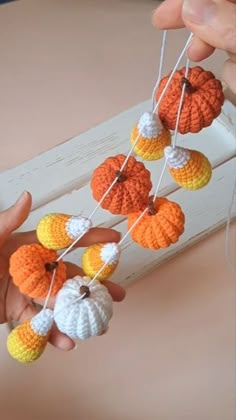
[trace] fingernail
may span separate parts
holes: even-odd
[[[210,20],[214,17],[216,8],[216,3],[212,0],[184,0],[183,4],[182,15],[183,15],[183,19],[188,20],[196,24],[208,24]]]
[[[16,203],[22,202],[20,201],[24,199],[25,199],[27,195],[28,196],[30,193],[28,191],[24,191],[19,197],[20,198],[18,198]]]
[[[75,351],[78,349],[78,344],[76,342],[75,345],[72,350]]]

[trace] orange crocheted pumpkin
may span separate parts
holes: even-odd
[[[45,298],[48,292],[54,268],[57,267],[54,283],[52,290],[51,296],[55,296],[56,294],[62,286],[66,279],[66,265],[61,261],[55,263],[58,256],[56,252],[52,250],[49,250],[37,244],[33,244],[31,245],[23,245],[11,256],[10,263],[10,273],[13,279],[14,284],[19,287],[19,289],[22,293],[27,295],[32,298]]]
[[[148,198],[152,185],[150,178],[150,172],[145,167],[143,163],[137,161],[134,157],[130,157],[123,171],[120,173],[120,169],[126,158],[124,155],[121,154],[114,157],[109,157],[94,171],[91,183],[92,190],[94,199],[99,202],[112,183],[118,175],[118,180],[101,204],[101,207],[108,210],[112,213],[126,215],[131,212],[138,210],[148,203]]]
[[[170,201],[164,197],[160,197],[150,204],[148,210],[133,229],[130,234],[134,241],[143,247],[156,250],[160,248],[165,248],[177,242],[179,238],[184,231],[185,216],[180,207],[177,203]],[[138,211],[128,215],[128,230],[136,222],[142,211]]]
[[[185,67],[176,72],[159,106],[158,111],[159,116],[165,126],[172,130],[175,129],[178,110],[182,89],[183,83],[186,83],[185,94],[179,123],[178,132],[184,134],[190,132],[195,133],[199,132],[202,128],[210,126],[215,118],[220,114],[222,106],[224,102],[224,96],[221,83],[210,71],[204,71],[201,67],[197,66],[189,69],[188,79],[185,79]],[[162,79],[158,88],[156,97],[159,98],[170,76],[167,76]]]

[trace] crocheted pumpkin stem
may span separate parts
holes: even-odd
[[[90,290],[88,286],[84,285],[83,284],[80,288],[80,292],[83,296],[84,295],[82,299],[88,298],[90,295]]]
[[[46,271],[51,272],[52,272],[57,268],[58,264],[58,262],[56,261],[52,262],[49,262],[45,264],[45,267]]]
[[[118,179],[117,178],[117,182],[121,183],[122,182],[126,181],[127,177],[125,174],[120,171],[116,171],[116,175]]]
[[[157,210],[155,209],[154,204],[153,202],[149,202],[148,205],[148,214],[151,216],[155,215],[156,213],[157,215]]]
[[[186,86],[186,92],[189,93],[194,93],[196,90],[197,89],[193,87],[189,80],[185,77],[183,77],[182,80],[182,85],[185,84]]]

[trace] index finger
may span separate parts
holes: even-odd
[[[24,222],[27,218],[29,214],[31,208],[32,200],[30,193],[24,192],[19,198],[11,207],[4,211],[0,213],[0,248],[5,242],[11,233],[19,228]]]
[[[76,247],[87,247],[91,245],[96,243],[119,242],[120,238],[120,233],[112,229],[104,228],[91,228],[89,232],[86,233],[76,245]],[[39,243],[37,238],[36,231],[32,231],[28,232],[18,233],[12,235],[9,239],[6,248],[6,254],[10,255],[18,249],[22,245],[26,245],[35,243]]]

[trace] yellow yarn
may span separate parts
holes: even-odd
[[[39,242],[46,248],[54,250],[58,250],[66,248],[70,246],[73,242],[76,239],[88,232],[92,225],[90,220],[82,216],[73,216],[65,214],[56,213],[54,214],[49,214],[43,217],[40,221],[37,228],[37,234]]]
[[[63,214],[48,214],[41,219],[38,225],[36,230],[38,239],[41,244],[46,248],[55,250],[59,250],[68,247],[72,243],[72,239],[69,236],[66,230],[66,224],[71,216]]]
[[[191,157],[187,163],[183,168],[179,169],[174,169],[170,167],[169,170],[175,181],[181,186],[186,189],[191,190],[197,190],[207,185],[211,178],[212,172],[212,168],[210,163],[206,156],[200,152],[196,151],[191,151]]]
[[[87,276],[91,278],[95,277],[95,276],[103,266],[105,261],[102,258],[102,250],[108,245],[102,244],[94,244],[96,245],[92,245],[86,249],[82,257],[82,267],[85,274]],[[118,259],[117,261],[106,265],[102,272],[98,275],[97,280],[102,281],[106,280],[112,275],[116,268],[118,264]]]
[[[36,335],[32,330],[30,325],[30,321],[29,321],[19,326],[12,330],[8,337],[7,342],[7,348],[10,355],[16,360],[21,363],[29,363],[34,361],[38,359],[42,354],[46,345],[48,340],[48,336],[44,336]]]
[[[44,309],[33,317],[33,318],[16,327],[8,336],[7,341],[7,348],[9,353],[14,359],[23,364],[30,363],[38,359],[43,353],[48,341],[50,333],[53,323],[53,311],[49,309]]]
[[[167,128],[163,127],[163,129],[157,138],[150,139],[140,136],[138,142],[134,148],[134,152],[145,160],[151,161],[161,159],[164,155],[164,148],[171,144],[171,136],[170,132]],[[130,139],[132,146],[140,133],[136,124],[131,133],[131,139]]]
[[[24,364],[32,362],[37,360],[42,354],[44,350],[44,348],[29,349],[27,346],[23,345],[19,340],[16,329],[14,329],[10,334],[8,337],[7,342],[7,348],[9,353],[13,358],[19,362]]]

